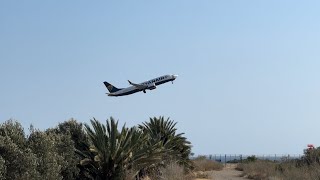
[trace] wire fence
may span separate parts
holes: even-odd
[[[254,158],[262,160],[267,160],[275,162],[281,162],[290,160],[299,159],[304,155],[300,154],[271,154],[253,155],[235,154],[213,154],[211,155],[205,155],[206,158],[212,160],[223,163],[226,165],[228,163],[241,163],[249,157],[249,158],[254,156]]]

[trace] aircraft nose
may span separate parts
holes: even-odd
[[[179,76],[177,75],[172,75],[172,78],[175,79]]]

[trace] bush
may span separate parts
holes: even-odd
[[[304,156],[302,158],[303,163],[310,165],[314,163],[320,164],[320,147],[316,148],[309,148],[304,150]]]
[[[208,159],[204,156],[200,156],[193,160],[193,162],[195,167],[195,171],[206,171],[217,170],[221,170],[223,169],[223,165],[221,163],[211,160]]]
[[[194,176],[191,174],[186,172],[184,167],[175,162],[170,162],[163,167],[162,168],[156,169],[152,172],[150,172],[148,176],[143,178],[145,180],[190,180],[194,179]],[[127,179],[130,180],[132,179]]]
[[[273,162],[267,161],[257,160],[259,161],[253,161],[245,163],[239,164],[237,168],[235,169],[239,170],[243,170],[245,176],[251,179],[268,179],[266,178],[273,176],[275,173],[276,175],[276,166],[277,164]]]
[[[320,179],[320,164],[315,163],[311,165],[307,165],[307,164],[301,166],[297,166],[297,161],[289,161],[278,163],[275,162],[258,160],[257,162],[243,163],[238,165],[237,169],[243,170],[243,175],[251,179],[275,179],[290,180],[313,179]]]
[[[255,155],[251,155],[253,156],[249,156],[243,161],[246,162],[254,162],[258,160]]]
[[[162,168],[160,169],[161,179],[166,180],[186,180],[190,179],[191,180],[193,178],[189,175],[185,174],[184,168],[176,163],[172,162],[171,162],[164,168]]]

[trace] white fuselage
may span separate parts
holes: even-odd
[[[143,82],[139,84],[136,84],[126,88],[121,89],[118,91],[111,93],[108,94],[108,96],[122,96],[132,94],[141,91],[145,92],[147,90],[152,90],[156,88],[156,86],[167,82],[174,81],[177,77],[177,75],[166,75],[156,78],[152,79],[148,81]]]

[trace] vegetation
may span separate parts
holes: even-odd
[[[304,155],[301,159],[295,160],[288,160],[281,162],[276,162],[264,160],[256,160],[252,161],[252,159],[244,161],[244,163],[238,165],[237,169],[243,170],[245,176],[251,179],[280,179],[285,180],[316,179],[320,179],[320,164],[319,160],[320,156],[320,147],[316,148],[309,148],[304,150]]]
[[[190,173],[188,174],[185,173],[184,167],[183,167],[176,162],[167,162],[169,163],[165,166],[159,169],[160,175],[160,176],[157,174],[150,174],[150,179],[155,180],[192,180],[194,179],[194,175]]]
[[[170,180],[191,179],[195,177],[207,177],[204,171],[219,170],[223,168],[223,164],[206,159],[203,155],[190,161],[191,149],[191,143],[185,138],[183,133],[177,133],[176,123],[168,118],[161,117],[152,119],[134,127],[119,126],[117,121],[112,118],[103,123],[93,118],[90,124],[82,124],[73,119],[64,122],[55,127],[42,131],[31,126],[28,136],[19,122],[10,120],[0,124],[0,179],[28,179],[39,180],[43,179],[56,180],[72,179],[81,180],[102,180],[106,179],[113,180],[134,180],[150,178],[154,180],[166,179]],[[244,176],[253,179],[320,179],[320,147],[316,148],[312,146],[304,150],[304,156],[297,160],[287,160],[279,162],[260,160],[253,156],[247,158],[238,165],[238,170],[243,170]],[[196,170],[197,174],[188,173],[192,170]]]
[[[208,170],[209,171],[218,171],[223,169],[223,164],[219,162],[214,161],[214,160],[207,159],[207,157],[205,156],[198,156],[198,157],[192,160],[192,161],[194,165],[194,176],[197,178],[209,178]]]
[[[212,160],[207,159],[205,156],[200,156],[196,158],[193,161],[195,167],[195,171],[205,171],[218,170],[222,170],[223,168],[223,164],[220,163]]]
[[[20,123],[16,121],[10,120],[0,124],[0,179],[50,179],[54,180],[73,179],[109,179],[113,180],[132,179],[138,179],[144,176],[151,176],[155,179],[165,178],[171,175],[170,168],[174,167],[179,170],[179,176],[186,179],[184,175],[193,167],[192,163],[189,158],[191,151],[191,143],[181,134],[176,133],[175,123],[172,121],[163,117],[155,118],[150,118],[150,122],[145,122],[139,126],[127,128],[126,126],[118,127],[118,122],[111,117],[104,125],[95,119],[91,120],[91,125],[80,123],[73,119],[61,123],[56,127],[41,131],[31,126],[29,136],[26,135]]]
[[[17,122],[10,120],[0,125],[0,154],[1,166],[0,173],[3,179],[68,179],[76,177],[78,173],[76,166],[77,162],[73,160],[75,154],[73,149],[74,147],[73,143],[69,135],[61,135],[53,133],[50,129],[43,132],[31,128],[29,137],[26,137],[22,126]]]
[[[181,166],[185,167],[186,172],[187,171],[193,168],[192,162],[189,158],[191,151],[191,142],[187,141],[185,137],[183,137],[184,133],[177,134],[174,121],[169,120],[169,117],[166,121],[163,116],[159,118],[150,118],[150,122],[144,122],[143,125],[139,125],[139,127],[147,136],[147,142],[149,146],[159,145],[163,149],[163,153],[161,153],[161,161],[158,162],[157,166],[163,166],[166,162],[170,161],[171,162],[176,163]]]
[[[106,127],[96,120],[91,120],[91,122],[93,129],[88,125],[84,125],[89,139],[90,145],[85,147],[89,147],[84,151],[77,151],[79,155],[83,158],[79,163],[86,168],[93,179],[123,179],[127,170],[137,170],[137,172],[132,175],[136,175],[140,169],[147,168],[160,161],[162,150],[159,145],[159,143],[151,145],[147,144],[147,136],[135,127],[130,128],[122,127],[121,131],[117,131],[118,123],[112,118],[106,122]]]

